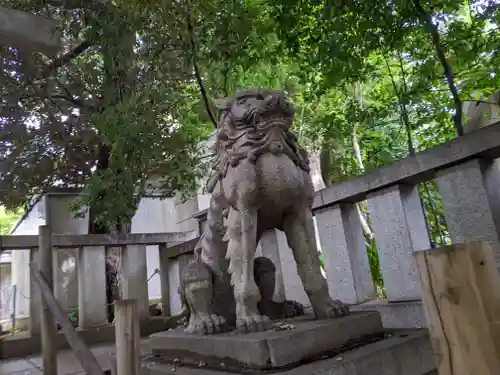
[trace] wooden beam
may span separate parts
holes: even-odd
[[[88,247],[97,246],[114,246],[137,245],[154,245],[167,244],[167,246],[173,246],[197,237],[196,231],[191,231],[187,232],[157,233],[122,234],[118,235],[104,234],[69,235],[63,234],[52,235],[52,246],[58,248],[72,248],[88,246]],[[11,250],[25,250],[31,248],[36,248],[38,245],[38,236],[34,235],[9,235],[5,236],[0,236],[0,249]]]
[[[54,21],[44,17],[0,6],[0,44],[13,47],[32,52],[40,52],[52,56],[56,55],[61,49],[60,37],[60,33],[57,29],[58,24]]]
[[[133,299],[119,300],[115,301],[115,324],[116,346],[116,358],[117,374],[122,375],[140,375],[140,341],[139,314],[137,301]]]
[[[70,346],[81,365],[87,375],[104,375],[104,373],[90,350],[78,334],[72,324],[67,315],[54,296],[47,282],[43,276],[34,265],[30,265],[30,269],[32,277],[40,289],[41,290],[42,298],[48,306],[55,319],[59,324]],[[52,375],[52,373],[43,372],[43,373]],[[56,328],[55,323],[53,327],[54,331]],[[54,345],[56,344],[56,340],[54,339]]]
[[[493,244],[482,242],[477,243],[459,244],[415,253],[416,260],[421,277],[423,300],[433,347],[437,360],[439,375],[500,375],[500,354],[499,350],[500,340],[498,325],[500,321],[500,282],[492,249]]]

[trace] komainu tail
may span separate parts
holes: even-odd
[[[225,221],[229,206],[223,194],[220,190],[220,183],[212,193],[210,204],[208,209],[206,226],[194,250],[194,260],[202,262],[211,268],[214,273],[218,274],[221,269],[220,260],[224,258],[227,247],[227,242],[223,239],[227,229],[225,225]]]

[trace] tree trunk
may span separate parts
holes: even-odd
[[[329,164],[325,159],[329,159],[329,152],[326,150],[314,150],[316,151],[309,152],[309,156],[311,171],[310,173],[315,191],[321,190],[332,185],[331,181],[325,176],[328,176],[328,170],[327,168]],[[369,239],[373,239],[373,233],[364,214],[360,208],[359,204],[356,204],[358,212],[364,235]]]
[[[133,48],[135,40],[135,31],[131,30],[129,25],[123,25],[120,40],[113,43],[114,34],[107,38],[103,38],[104,42],[101,47],[105,73],[103,85],[103,98],[100,110],[112,107],[116,105],[127,98],[133,85],[134,77],[130,62],[133,56]],[[106,292],[108,307],[108,319],[114,320],[114,311],[112,303],[120,297],[118,281],[120,273],[120,258],[121,248],[108,248],[106,256]],[[114,222],[103,222],[99,218],[99,214],[91,204],[89,210],[89,234],[130,233],[130,223],[123,223],[118,219]],[[113,146],[102,143],[99,148],[96,169],[96,173],[102,173],[110,167],[110,155]],[[99,195],[105,196],[104,189],[95,199],[99,200]],[[117,170],[118,175],[121,170]]]
[[[311,171],[310,173],[315,191],[318,191],[326,188],[326,184],[322,174],[320,159],[321,152],[319,150],[315,150],[309,153],[309,158]]]
[[[362,173],[365,173],[365,168],[361,153],[359,142],[357,136],[357,128],[354,124],[352,135],[352,143],[355,156],[359,168]],[[363,232],[367,239],[372,240],[374,236],[373,232],[368,222],[367,218],[361,209],[360,204],[358,203],[356,204]]]
[[[449,87],[450,92],[453,98],[455,106],[455,111],[454,122],[457,134],[460,136],[464,135],[462,120],[462,103],[459,96],[457,87],[455,84],[452,68],[446,56],[437,25],[433,21],[432,15],[426,11],[420,3],[420,0],[412,0],[420,20],[427,29],[430,35],[439,60],[444,70],[444,74]]]

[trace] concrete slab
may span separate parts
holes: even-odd
[[[0,360],[0,375],[41,375],[43,370],[42,361],[40,356],[31,356],[21,359]],[[74,354],[71,350],[63,350],[58,353],[57,359],[58,361],[58,375],[85,375],[85,373],[79,364]],[[91,347],[91,350],[105,374],[112,374],[115,349],[114,344],[103,344]],[[140,346],[142,357],[150,357],[151,354],[148,343],[148,339],[143,339]]]
[[[277,375],[391,375],[437,375],[435,359],[432,354],[432,350],[427,330],[406,330],[388,335],[386,339],[325,359],[310,363],[306,363],[292,369],[282,371],[270,370]],[[231,372],[221,369],[220,371],[203,368],[187,367],[178,364],[172,365],[161,364],[153,360],[143,364],[141,375],[164,375],[168,374],[185,375],[248,375],[248,372]],[[264,371],[251,373],[267,373]]]
[[[27,332],[19,335],[3,337],[0,347],[0,359],[22,358],[34,355],[41,352],[40,341],[40,336],[30,336]],[[84,330],[76,329],[87,345],[97,345],[107,343],[114,343],[115,339],[114,325],[107,325],[107,326],[92,328]],[[153,317],[146,321],[141,323],[141,336],[147,336],[155,332],[160,332],[173,326],[174,322],[170,321],[168,317]],[[57,343],[58,351],[69,348],[67,341],[61,331],[57,336]]]
[[[325,353],[337,350],[363,338],[371,337],[382,334],[383,330],[380,314],[376,312],[358,312],[342,318],[327,320],[314,320],[310,316],[282,321],[292,326],[291,330],[271,331],[248,334],[240,334],[233,332],[225,334],[202,336],[186,334],[181,327],[176,329],[151,335],[149,343],[153,354],[161,356],[163,360],[178,361],[184,363],[197,364],[201,362],[215,368],[225,367],[233,369],[257,369],[278,368],[286,366],[319,356]]]

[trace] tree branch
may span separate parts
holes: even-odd
[[[420,20],[428,30],[432,38],[432,41],[436,50],[438,58],[444,70],[444,74],[454,101],[455,107],[455,111],[454,122],[457,133],[460,137],[464,134],[462,122],[462,103],[459,96],[457,87],[456,87],[451,66],[446,57],[437,25],[432,21],[432,15],[425,10],[418,0],[412,0]]]
[[[46,66],[43,72],[45,75],[49,75],[59,68],[69,63],[73,59],[77,57],[83,53],[93,45],[89,40],[84,40],[84,41],[75,47],[75,48],[53,60],[51,63]]]
[[[197,59],[196,46],[194,38],[194,32],[191,17],[190,10],[188,6],[187,13],[187,25],[191,50],[192,60],[193,65],[195,73],[196,80],[198,85],[208,114],[212,122],[214,127],[217,128],[217,122],[214,115],[211,110],[210,105],[205,87],[199,70]]]
[[[478,15],[477,19],[482,21],[485,20],[491,16],[496,11],[500,9],[500,4],[495,4],[488,6],[482,14],[478,14]]]

